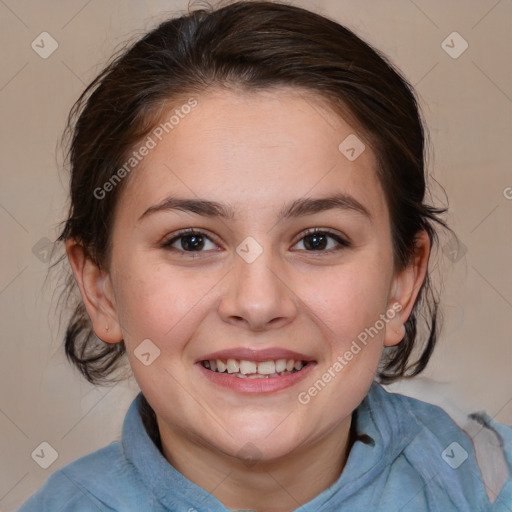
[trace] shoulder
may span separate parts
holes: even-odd
[[[59,469],[49,476],[44,485],[24,503],[16,512],[39,512],[43,511],[62,512],[71,512],[128,510],[127,505],[137,491],[137,480],[133,471],[123,454],[121,442],[116,441],[101,449],[78,459]]]
[[[458,425],[442,408],[415,398],[386,391],[382,386],[378,386],[374,393],[374,405],[386,402],[388,414],[397,418],[406,417],[413,435],[402,452],[409,465],[422,476],[422,480],[430,482],[428,487],[439,486],[449,490],[453,499],[465,498],[473,507],[480,502],[483,510],[497,510],[505,506],[508,511],[512,506],[512,426],[496,423],[485,413],[481,412],[468,415],[463,425]]]

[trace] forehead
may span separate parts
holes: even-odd
[[[137,166],[130,178],[123,195],[130,195],[132,206],[139,211],[172,195],[189,198],[196,197],[206,198],[235,205],[241,216],[257,209],[278,209],[285,201],[307,196],[323,196],[338,192],[350,194],[367,206],[374,216],[386,215],[385,199],[376,174],[376,161],[374,153],[350,125],[330,108],[326,101],[305,91],[289,87],[255,92],[216,90],[194,97],[198,104],[192,109],[184,109],[179,117],[174,115],[172,128],[159,139],[153,135],[156,144]],[[161,123],[169,120],[181,105],[175,103],[163,117]]]

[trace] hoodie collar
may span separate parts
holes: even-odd
[[[336,503],[341,503],[362,488],[369,486],[382,471],[389,466],[418,433],[420,427],[411,412],[406,408],[399,408],[400,401],[390,400],[389,394],[378,382],[373,382],[368,393],[356,410],[355,421],[355,441],[352,446],[345,466],[339,478],[333,484],[307,503],[298,508],[296,512],[318,512],[325,507],[331,507]],[[192,508],[206,509],[212,512],[225,512],[229,510],[211,494],[191,481],[179,472],[166,460],[145,429],[139,412],[143,393],[139,393],[130,406],[123,425],[122,444],[125,455],[136,469],[143,483],[163,505],[171,510],[185,510]]]
[[[408,408],[399,408],[399,401],[391,400],[388,392],[374,380],[368,393],[356,410],[356,430],[358,438],[351,448],[346,464],[339,478],[328,488],[303,506],[298,508],[296,512],[320,512],[324,510],[337,510],[336,505],[340,505],[363,488],[371,486],[381,472],[387,469],[418,433],[421,428]]]

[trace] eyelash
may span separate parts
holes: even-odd
[[[178,249],[172,246],[175,242],[186,236],[197,235],[201,235],[213,243],[215,243],[205,232],[191,228],[179,231],[175,236],[161,243],[161,248],[174,251],[174,252],[181,253],[180,255],[190,255],[197,258],[201,253],[210,251],[186,251],[182,249]],[[313,253],[325,253],[329,254],[347,248],[351,247],[351,243],[337,234],[327,229],[313,228],[305,231],[302,236],[295,245],[300,242],[305,238],[317,234],[323,234],[335,240],[339,245],[333,249],[313,251],[315,250],[305,250],[306,252]]]

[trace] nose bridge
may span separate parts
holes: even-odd
[[[265,247],[252,237],[246,237],[236,249],[233,272],[229,284],[229,288],[225,293],[221,301],[220,312],[225,321],[246,322],[252,329],[263,329],[271,322],[276,323],[279,318],[282,323],[290,320],[296,313],[295,303],[291,289],[286,285],[284,274],[280,275],[281,263],[271,248]]]
[[[272,249],[265,242],[265,248],[252,237],[247,237],[236,249],[238,261],[236,259],[235,282],[235,287],[238,298],[243,299],[242,295],[246,295],[254,301],[261,301],[262,303],[270,303],[278,294],[282,293],[282,284],[277,276],[273,267],[279,266]]]

